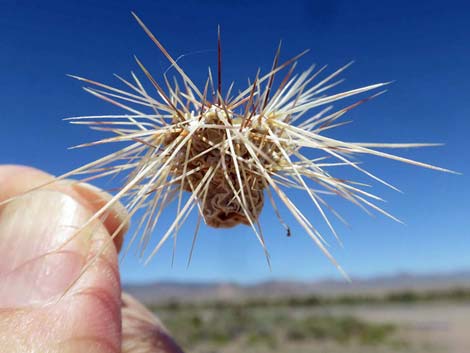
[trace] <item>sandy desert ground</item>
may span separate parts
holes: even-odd
[[[464,353],[470,353],[470,303],[459,303],[439,302],[437,303],[428,303],[406,304],[390,305],[374,307],[375,306],[363,306],[343,308],[336,309],[338,313],[344,314],[344,312],[364,319],[369,321],[380,322],[386,321],[396,324],[399,328],[398,335],[408,344],[403,351],[409,352]]]

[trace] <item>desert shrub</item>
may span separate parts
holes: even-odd
[[[373,344],[385,341],[393,331],[394,326],[386,324],[374,324],[366,322],[350,316],[339,317],[333,316],[309,316],[309,317],[291,322],[291,326],[286,329],[286,339],[293,341],[302,341],[315,339],[318,340],[332,340],[341,343],[345,343],[353,340],[357,340],[364,344]]]

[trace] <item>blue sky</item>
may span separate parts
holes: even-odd
[[[345,247],[338,246],[331,237],[331,251],[348,273],[354,276],[371,276],[401,271],[428,272],[470,268],[470,193],[468,185],[470,170],[470,106],[469,60],[470,56],[470,6],[463,1],[391,2],[361,1],[256,1],[224,2],[211,0],[190,2],[170,1],[47,1],[37,2],[3,0],[0,22],[0,62],[2,93],[1,97],[0,162],[32,165],[58,175],[92,160],[113,148],[66,150],[70,146],[98,137],[84,128],[69,125],[60,119],[70,116],[114,113],[116,109],[82,91],[79,83],[64,75],[70,73],[117,85],[112,73],[124,75],[138,70],[132,55],[137,54],[157,78],[169,65],[129,14],[136,11],[175,58],[186,53],[180,64],[196,82],[204,81],[208,65],[216,66],[216,33],[218,23],[222,29],[225,83],[235,79],[237,88],[244,88],[248,76],[253,78],[258,67],[267,71],[279,40],[283,41],[282,58],[287,59],[308,48],[312,49],[299,63],[300,71],[315,63],[334,69],[352,60],[356,63],[342,75],[347,80],[336,90],[346,90],[378,82],[395,80],[387,93],[350,113],[349,118],[355,122],[330,134],[351,141],[398,142],[445,142],[444,147],[398,151],[402,155],[462,172],[461,177],[368,157],[363,165],[405,191],[400,194],[372,182],[374,191],[387,199],[386,209],[404,221],[404,226],[379,215],[372,218],[345,202],[332,201],[351,224],[351,229],[336,223]],[[203,228],[190,269],[185,267],[192,236],[192,220],[181,230],[175,264],[171,268],[171,245],[167,247],[145,268],[131,250],[122,263],[123,280],[127,282],[167,279],[180,280],[232,280],[246,282],[276,278],[291,279],[310,279],[341,276],[289,216],[293,236],[288,239],[268,207],[261,217],[272,259],[272,272],[268,268],[261,249],[249,228],[242,226],[223,231]],[[328,233],[318,214],[312,211],[308,216],[323,232]],[[298,194],[295,201],[306,210],[314,209]]]

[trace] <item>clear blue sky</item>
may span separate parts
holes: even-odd
[[[342,76],[347,79],[341,88],[345,90],[377,82],[395,80],[388,93],[350,113],[354,123],[332,134],[350,141],[399,142],[417,141],[446,143],[445,147],[399,151],[402,155],[463,172],[462,176],[449,175],[394,162],[368,158],[365,164],[371,171],[394,182],[405,194],[400,194],[374,183],[374,191],[387,199],[386,209],[407,223],[400,225],[382,216],[371,218],[345,202],[332,202],[350,222],[352,229],[336,224],[344,243],[343,249],[331,239],[331,250],[348,273],[354,276],[369,276],[403,271],[428,272],[470,268],[470,190],[468,186],[470,171],[470,61],[470,7],[466,2],[444,1],[411,2],[407,1],[252,1],[228,2],[208,0],[191,2],[175,1],[46,1],[36,2],[3,0],[1,4],[0,31],[1,109],[0,162],[32,165],[55,174],[61,174],[109,151],[113,147],[68,151],[66,147],[96,138],[93,132],[61,121],[63,117],[118,112],[115,108],[81,91],[80,84],[64,75],[71,73],[114,84],[113,72],[127,76],[130,70],[138,71],[132,55],[137,54],[157,77],[169,65],[129,14],[132,9],[137,12],[174,57],[191,52],[181,62],[187,73],[199,83],[204,79],[208,65],[215,66],[216,32],[218,23],[222,26],[225,80],[237,80],[237,87],[243,88],[248,76],[253,77],[258,66],[265,70],[269,69],[278,41],[283,40],[283,59],[288,58],[307,48],[312,50],[299,64],[301,70],[313,63],[328,64],[331,71],[353,59],[357,62]],[[171,246],[167,246],[147,268],[142,266],[132,252],[122,262],[123,279],[127,282],[167,279],[180,280],[234,280],[246,282],[275,278],[308,279],[340,276],[301,229],[287,216],[294,236],[288,239],[268,208],[261,216],[272,258],[272,272],[268,269],[262,252],[250,229],[244,226],[222,231],[203,228],[191,268],[185,269],[192,233],[192,223],[182,229],[175,264],[171,269]],[[315,212],[309,217],[326,235],[327,229]],[[296,201],[306,208],[310,207],[302,197]]]

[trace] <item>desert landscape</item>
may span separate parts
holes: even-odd
[[[204,353],[272,352],[365,353],[385,353],[398,352],[421,353],[466,353],[470,352],[470,272],[424,275],[403,274],[367,279],[355,279],[351,284],[330,280],[311,282],[275,281],[249,285],[229,283],[176,283],[172,282],[124,287],[127,291],[143,301],[158,315],[187,352]]]

